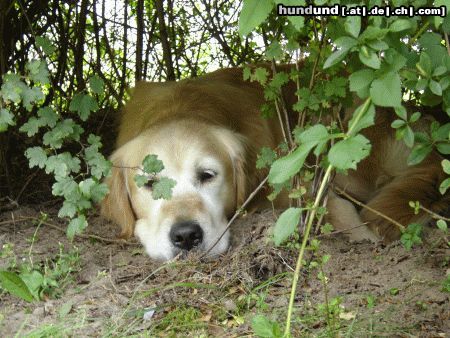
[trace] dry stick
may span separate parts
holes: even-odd
[[[284,100],[282,88],[280,88],[278,93],[280,98],[279,102],[280,102],[282,113],[283,111],[285,125],[286,129],[286,133],[288,137],[290,147],[292,148],[294,144],[292,136],[292,133],[289,121],[288,111],[287,110],[286,103]],[[273,57],[271,61],[271,66],[273,75],[274,77],[277,73],[275,59]],[[278,105],[277,101],[279,100],[275,99],[276,107],[277,107],[277,111],[280,109]]]
[[[434,219],[440,219],[445,221],[450,222],[450,218],[445,217],[436,213],[429,209],[421,205],[419,205],[419,209],[423,210],[424,211],[429,214]]]
[[[357,200],[351,196],[343,190],[336,186],[332,187],[337,191],[338,194],[342,195],[351,201],[359,206],[368,210],[385,219],[398,227],[401,232],[405,232],[405,228],[402,224],[388,216],[382,213]]]
[[[333,231],[329,233],[324,233],[316,235],[315,238],[319,238],[330,237],[338,234],[348,232],[346,231],[352,230],[365,226],[367,226],[367,222],[365,222],[358,225],[348,228],[340,230]]]
[[[235,213],[229,221],[225,229],[215,242],[211,246],[205,253],[200,256],[200,260],[201,259],[207,255],[218,243],[229,229],[231,225],[235,220],[241,213],[242,211],[248,204],[256,195],[262,188],[264,186],[268,179],[268,174],[261,182],[256,189],[252,192],[239,209],[237,209]]]
[[[52,223],[47,222],[45,221],[41,221],[39,218],[35,217],[31,217],[21,216],[17,219],[5,221],[0,222],[0,225],[10,224],[11,223],[28,221],[29,220],[38,221],[45,225],[46,225],[52,228],[60,231],[66,234],[66,230]],[[101,241],[106,243],[119,244],[134,246],[134,245],[138,245],[140,244],[128,242],[124,240],[117,240],[105,238],[97,235],[90,235],[76,234],[75,236],[80,238],[87,239],[93,239]]]

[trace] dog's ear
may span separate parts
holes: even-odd
[[[135,216],[131,204],[129,193],[130,193],[128,185],[127,174],[128,169],[121,167],[122,162],[120,156],[120,148],[110,158],[113,163],[111,175],[105,179],[105,182],[108,186],[109,192],[101,204],[101,213],[104,217],[113,221],[121,226],[121,231],[120,238],[129,239],[134,233]]]
[[[235,188],[235,207],[238,208],[243,204],[247,196],[248,190],[248,185],[246,171],[246,158],[245,154],[246,150],[246,138],[242,135],[224,128],[218,128],[215,132],[215,136],[224,146],[229,156],[230,156],[233,169],[233,180]]]

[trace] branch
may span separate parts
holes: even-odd
[[[167,72],[167,80],[172,81],[176,79],[173,66],[171,50],[168,39],[168,35],[164,19],[164,11],[163,0],[155,0],[155,4],[158,17],[160,32],[161,43],[163,48],[163,56],[164,62],[166,66]]]

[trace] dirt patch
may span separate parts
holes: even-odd
[[[251,215],[237,221],[233,228],[233,250],[216,260],[202,261],[196,256],[162,265],[154,262],[145,256],[138,242],[120,243],[112,241],[116,233],[115,227],[94,215],[90,216],[89,238],[76,238],[71,244],[59,228],[64,229],[66,225],[54,216],[55,212],[47,212],[48,218],[37,227],[42,217],[37,208],[22,208],[0,214],[0,243],[2,250],[0,269],[30,265],[52,269],[68,264],[70,271],[51,289],[51,298],[43,293],[43,300],[30,303],[23,301],[4,292],[0,293],[0,336],[123,336],[127,335],[174,336],[225,336],[230,337],[252,335],[251,321],[255,314],[263,314],[283,326],[290,292],[290,273],[294,269],[297,252],[294,248],[273,248],[268,238],[275,218],[271,210]],[[423,246],[407,251],[398,243],[385,246],[366,243],[348,243],[339,235],[322,239],[319,250],[308,255],[306,263],[311,266],[302,275],[299,282],[292,325],[295,336],[332,336],[338,333],[344,336],[399,336],[444,337],[450,333],[449,293],[441,291],[448,267],[449,253],[445,241],[439,241],[437,234],[430,230]],[[324,255],[330,255],[329,261],[322,267],[327,283],[319,281],[320,269],[312,267],[310,263],[320,261]]]

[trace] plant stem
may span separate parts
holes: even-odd
[[[294,303],[297,285],[299,277],[301,266],[302,268],[303,258],[304,254],[309,237],[309,235],[316,212],[318,206],[321,200],[326,186],[329,178],[333,169],[333,165],[329,165],[327,169],[323,178],[316,197],[314,203],[313,207],[310,212],[301,247],[299,253],[293,278],[290,297],[287,316],[286,322],[286,326],[284,336],[288,337],[290,333],[290,326]]]
[[[293,278],[286,322],[284,337],[290,337],[290,327],[296,291],[298,280],[299,280],[300,270],[303,264],[303,258],[311,229],[316,213],[318,207],[322,198],[332,172],[334,168],[331,164],[327,168],[320,185],[312,208],[309,213],[301,247],[299,253],[297,260]],[[347,137],[353,136],[353,132],[358,123],[370,107],[371,99],[369,96],[364,103],[361,109],[355,117],[351,126],[346,134]]]

